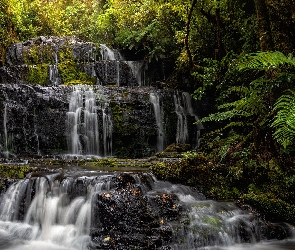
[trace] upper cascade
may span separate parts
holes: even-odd
[[[98,46],[91,42],[85,42],[75,37],[40,36],[40,37],[30,39],[24,42],[15,43],[8,47],[6,54],[6,65],[0,68],[0,83],[19,83],[38,84],[44,86],[78,84],[91,84],[125,86],[144,86],[144,66],[142,62],[126,61],[118,51],[108,48],[104,43]]]
[[[169,145],[173,143],[189,144],[193,148],[198,148],[201,125],[193,125],[198,118],[194,111],[200,107],[193,103],[189,94],[167,89],[158,89],[153,86],[148,86],[146,79],[152,80],[151,72],[142,61],[126,61],[119,50],[111,49],[104,44],[99,45],[89,42],[85,42],[75,37],[45,37],[41,36],[27,41],[12,44],[6,51],[6,65],[0,68],[0,120],[3,124],[0,128],[0,153],[6,158],[21,156],[41,157],[45,155],[84,155],[128,157],[145,157],[150,156],[156,151],[161,152]]]
[[[37,64],[57,64],[62,61],[65,61],[69,59],[66,54],[67,52],[71,52],[73,59],[80,62],[90,62],[96,61],[99,54],[96,47],[94,43],[90,42],[85,42],[75,37],[62,37],[50,36],[48,37],[42,36],[30,39],[24,42],[15,43],[8,47],[6,54],[6,65],[8,66],[28,64],[36,65]]]

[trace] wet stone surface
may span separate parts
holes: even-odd
[[[175,221],[180,221],[183,209],[178,203],[178,199],[175,195],[171,195],[155,193],[146,193],[142,191],[142,187],[136,183],[133,177],[124,173],[112,181],[113,188],[109,192],[105,192],[97,195],[94,207],[94,214],[97,214],[91,233],[92,238],[95,245],[92,249],[132,249],[136,246],[136,249],[153,249],[164,246],[172,241],[173,234],[172,229],[169,223]]]

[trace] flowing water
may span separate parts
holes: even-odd
[[[56,65],[49,65],[49,84],[55,86],[57,86],[61,84],[61,79],[59,73],[58,66]]]
[[[189,132],[188,125],[188,118],[191,117],[196,121],[200,120],[199,119],[197,115],[196,115],[193,107],[190,94],[187,92],[176,92],[174,95],[174,102],[175,112],[177,116],[177,125],[176,142],[179,143],[188,143],[191,136]],[[196,125],[198,132],[197,130],[196,141],[196,149],[199,145],[200,131],[204,128],[202,124],[198,124]]]
[[[160,99],[160,95],[157,93],[152,92],[151,94],[150,92],[150,102],[152,103],[155,117],[158,132],[157,135],[157,150],[158,152],[162,152],[164,149],[164,140],[165,138],[163,124],[163,109],[161,108]]]
[[[127,238],[137,237],[137,230],[143,232],[138,239],[138,249],[211,250],[264,250],[268,249],[285,250],[294,249],[295,242],[292,238],[281,241],[271,241],[265,240],[265,225],[249,212],[240,209],[234,204],[230,202],[218,202],[205,199],[200,193],[182,185],[174,185],[170,183],[156,180],[150,173],[142,172],[117,173],[80,170],[71,171],[67,170],[50,172],[36,173],[11,185],[9,189],[1,196],[0,211],[0,249],[25,250],[29,249],[56,250],[113,249],[136,249],[136,243],[116,242],[111,242],[116,235],[122,235],[127,234]],[[150,239],[157,236],[143,235],[145,224],[141,229],[140,224],[145,222],[144,216],[151,216],[154,221],[152,230],[145,233],[149,234],[155,230],[159,234],[163,234],[160,242],[151,247],[140,245],[144,238]],[[285,224],[283,227],[291,236],[294,229]],[[169,232],[169,240],[165,239],[164,232]],[[138,213],[143,213],[138,222],[134,218],[139,217]],[[124,234],[119,230],[124,224]]]
[[[112,154],[112,125],[111,113],[109,110],[109,101],[106,99],[101,91],[95,92],[91,86],[80,86],[74,88],[69,99],[69,110],[67,114],[68,148],[70,154],[77,155],[85,155],[108,156]],[[99,123],[102,127],[102,136],[100,136]],[[102,112],[101,121],[99,121],[99,112]],[[101,144],[103,144],[103,150],[101,150]]]

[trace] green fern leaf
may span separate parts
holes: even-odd
[[[285,56],[282,52],[276,51],[274,52],[265,52],[253,53],[245,56],[241,59],[236,61],[236,68],[240,71],[249,69],[258,70],[266,70],[270,68],[275,68],[280,66],[281,65],[286,64],[290,65],[295,66],[295,61],[293,57],[289,57]]]
[[[279,97],[275,105],[274,110],[278,112],[277,113],[275,117],[275,120],[272,122],[271,127],[277,129],[274,133],[274,137],[277,141],[279,143],[285,148],[293,143],[295,139],[295,92],[291,90],[289,90],[290,94],[286,94]]]

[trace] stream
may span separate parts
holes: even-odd
[[[31,173],[25,178],[14,183],[1,195],[0,212],[0,249],[27,250],[27,249],[58,250],[115,249],[127,249],[216,250],[286,250],[295,249],[294,228],[290,225],[284,223],[268,225],[249,211],[239,208],[232,202],[219,202],[207,199],[198,191],[186,186],[158,180],[148,171],[139,171],[113,172],[103,171],[61,169]],[[281,235],[288,236],[282,240],[275,240],[273,234],[279,231]]]

